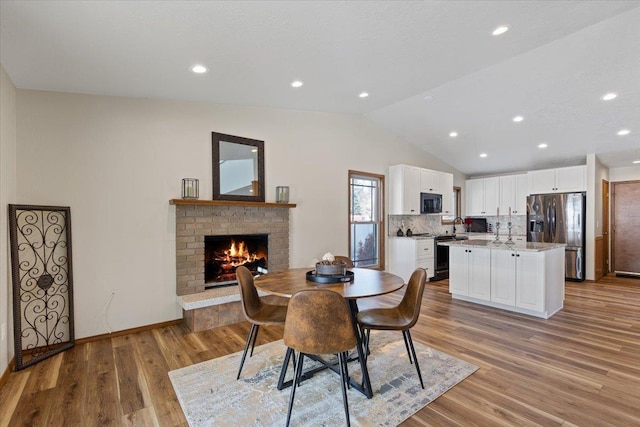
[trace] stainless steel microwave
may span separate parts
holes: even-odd
[[[426,214],[433,214],[442,213],[442,194],[425,193],[421,193],[420,208],[421,213]]]

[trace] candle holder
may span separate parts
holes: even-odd
[[[287,186],[277,186],[276,189],[276,202],[279,203],[288,203],[289,201],[289,187]]]
[[[497,244],[501,244],[504,242],[500,241],[499,228],[500,230],[500,223],[498,220],[495,225],[496,225],[496,238],[492,243]]]
[[[510,220],[508,223],[507,229],[508,227],[508,237],[506,242],[505,243],[505,244],[510,245],[512,245],[516,243],[512,240],[512,234],[511,230],[512,228],[512,223]]]
[[[199,180],[194,178],[183,178],[182,181],[182,199],[199,199]]]

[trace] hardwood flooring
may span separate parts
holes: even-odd
[[[640,279],[606,277],[595,283],[566,283],[565,308],[550,319],[544,320],[451,300],[446,281],[428,284],[424,296],[420,320],[412,332],[413,339],[480,366],[478,371],[406,421],[404,426],[495,426],[534,425],[625,426],[640,425]],[[171,370],[242,350],[249,326],[247,322],[195,333],[177,325],[77,345],[72,349],[10,376],[0,392],[0,426],[134,426],[185,426],[186,422],[167,375]],[[282,338],[282,327],[261,327],[258,344]],[[380,298],[379,303],[392,304],[400,300],[400,293]]]

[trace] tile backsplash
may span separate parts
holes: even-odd
[[[441,234],[452,233],[453,229],[452,224],[441,224],[441,216],[437,215],[389,215],[388,232],[388,236],[395,236],[399,228],[406,234],[407,229],[411,229],[414,234],[424,233]],[[522,215],[520,216],[512,216],[512,235],[526,235],[526,216]],[[508,232],[507,227],[507,217],[501,216],[500,236],[507,236]],[[490,227],[493,233],[495,233],[495,227],[498,217],[494,216],[487,216],[487,223]],[[458,223],[456,226],[456,233],[464,232],[465,228],[463,224]]]

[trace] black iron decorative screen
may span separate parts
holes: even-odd
[[[20,370],[74,346],[73,293],[70,208],[64,207],[18,205],[9,205],[13,296],[14,335],[15,347],[15,369]]]

